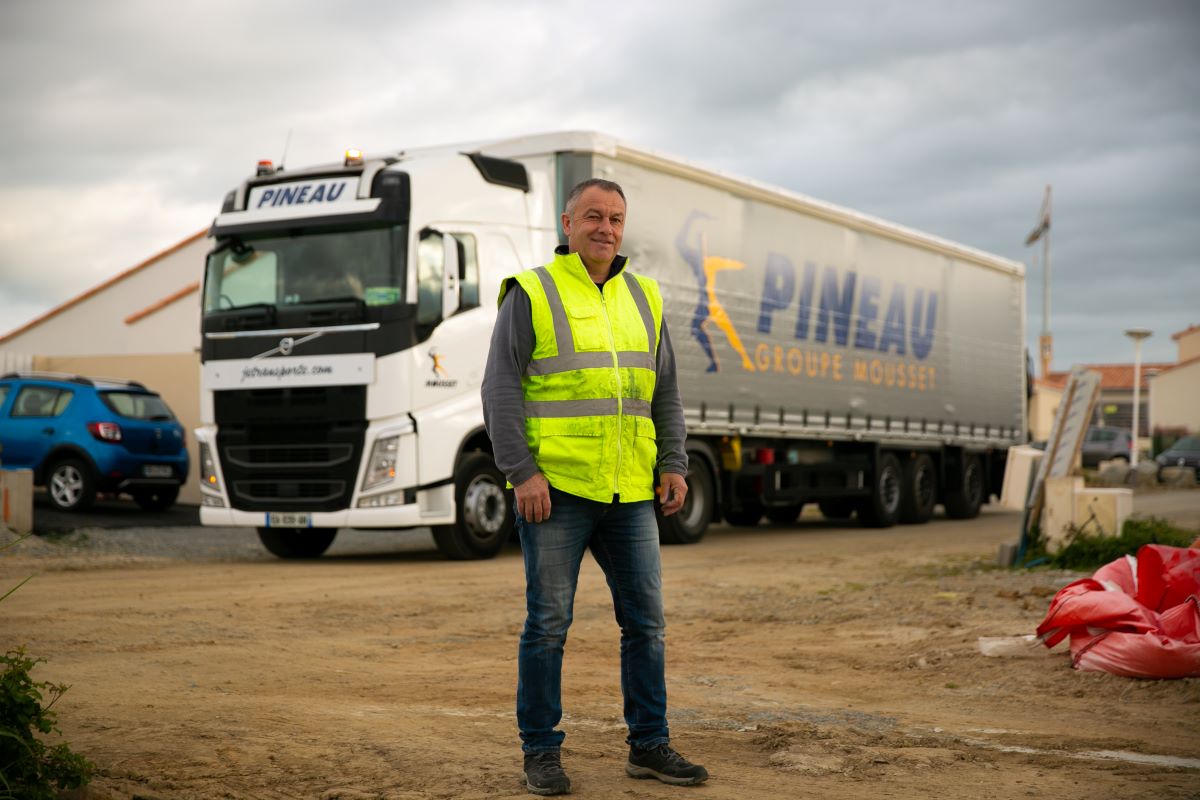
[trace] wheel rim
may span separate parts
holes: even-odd
[[[83,489],[83,477],[77,468],[68,465],[55,470],[51,479],[50,492],[57,503],[64,507],[74,506],[79,500]]]
[[[896,470],[893,466],[889,465],[881,471],[879,481],[879,492],[883,507],[890,513],[894,513],[898,509],[900,501],[900,481]]]
[[[702,481],[694,477],[694,473],[689,473],[688,490],[681,508],[678,513],[682,524],[687,530],[694,530],[700,525],[705,506],[704,488],[702,488]]]
[[[464,515],[469,531],[478,538],[489,538],[501,530],[505,520],[507,501],[503,489],[487,476],[477,476],[468,486],[464,495]]]

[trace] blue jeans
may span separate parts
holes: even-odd
[[[664,627],[658,530],[652,501],[599,503],[551,489],[551,516],[539,524],[517,517],[527,580],[527,617],[519,646],[519,672],[517,692],[517,717],[524,753],[559,750],[565,734],[557,728],[562,716],[561,679],[563,654],[583,555],[588,547],[605,574],[612,595],[616,620],[621,630],[620,653],[624,717],[630,732],[626,742],[643,748],[667,742]]]

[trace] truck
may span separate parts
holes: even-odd
[[[502,279],[548,261],[563,238],[559,218],[567,192],[581,180],[598,176],[621,183],[629,201],[623,250],[630,269],[658,280],[675,351],[687,430],[689,492],[681,512],[659,520],[664,543],[697,543],[711,525],[790,524],[811,503],[826,517],[876,527],[924,523],[940,504],[949,518],[971,518],[1001,489],[1006,449],[1026,438],[1023,264],[774,186],[705,168],[592,132],[559,132],[371,155],[348,149],[341,160],[295,171],[260,161],[255,173],[227,194],[211,228],[202,299],[200,463],[203,525],[254,527],[267,550],[283,558],[317,557],[342,529],[430,528],[439,551],[454,559],[493,557],[514,534],[511,491],[495,466],[479,393]]]

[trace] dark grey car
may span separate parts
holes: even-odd
[[[1129,461],[1132,443],[1132,439],[1130,431],[1113,427],[1099,426],[1091,426],[1088,430],[1081,449],[1081,459],[1083,467],[1096,467],[1101,461],[1110,460],[1120,460]]]
[[[1200,478],[1200,436],[1189,436],[1179,440],[1157,456],[1155,460],[1161,467],[1190,467],[1196,472],[1198,481]]]

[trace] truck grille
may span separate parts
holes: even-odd
[[[337,386],[221,391],[214,395],[214,411],[218,427],[217,448],[233,508],[250,511],[333,511],[349,507],[362,454],[366,427],[366,386]]]

